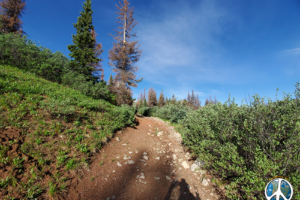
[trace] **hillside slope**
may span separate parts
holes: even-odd
[[[93,156],[113,135],[113,133],[125,127],[134,125],[134,109],[128,106],[116,107],[103,100],[95,100],[89,97],[82,95],[80,92],[46,80],[29,73],[24,72],[19,69],[9,66],[0,65],[0,178],[0,196],[6,199],[14,198],[18,199],[37,198],[42,199],[52,197],[57,197],[67,189],[73,176],[72,170],[77,170],[81,168],[87,168],[93,160]]]

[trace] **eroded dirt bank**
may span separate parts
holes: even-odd
[[[75,199],[98,200],[110,200],[114,199],[121,200],[142,200],[187,199],[193,199],[210,200],[221,199],[210,180],[211,176],[207,175],[204,170],[193,172],[190,167],[194,162],[195,158],[191,157],[180,144],[180,135],[174,131],[172,127],[167,125],[161,120],[151,117],[136,117],[138,122],[137,126],[131,128],[127,128],[122,131],[117,132],[112,140],[107,143],[95,157],[97,157],[87,170],[78,174],[77,178],[73,179],[70,188],[66,194],[64,194],[64,199],[77,200]],[[184,160],[187,165],[183,166]]]

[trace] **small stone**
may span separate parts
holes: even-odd
[[[144,155],[143,158],[143,159],[148,160],[149,159],[148,156]]]
[[[148,133],[148,135],[151,135],[151,133]]]
[[[186,169],[190,168],[189,164],[185,161],[184,161],[180,164]]]
[[[169,146],[173,145],[171,144],[173,143],[169,143]]]
[[[141,179],[145,179],[145,177],[144,173],[141,173],[139,178]]]
[[[132,157],[125,155],[124,155],[123,159],[126,160],[130,159]]]
[[[129,160],[128,163],[129,164],[134,164],[134,161],[133,160]]]
[[[211,193],[209,194],[212,196],[215,194]]]
[[[166,176],[166,179],[169,181],[171,181],[171,178],[168,176]]]
[[[173,159],[176,160],[177,157],[174,153],[173,155]]]
[[[130,154],[134,153],[130,151],[129,154]]]
[[[145,182],[140,179],[139,178],[139,182],[142,182],[140,183],[146,184],[148,182]]]
[[[163,131],[161,131],[157,133],[158,138],[159,137],[163,135]]]
[[[138,151],[135,151],[135,153],[138,153]]]
[[[156,157],[155,159],[160,160],[160,157]]]
[[[178,162],[181,162],[179,163],[183,162],[183,159],[178,159]]]
[[[148,126],[151,127],[151,125]]]
[[[209,183],[208,182],[206,179],[203,179],[202,184],[204,186],[208,186]]]
[[[137,175],[136,178],[139,178],[139,175]]]
[[[128,144],[123,144],[121,145],[126,146]]]
[[[119,137],[116,137],[117,142],[118,141],[121,141]]]
[[[144,151],[143,155],[147,155],[146,151],[145,153]]]
[[[159,180],[161,178],[157,177],[153,177],[156,179],[154,180]]]
[[[121,167],[123,166],[118,162],[117,161],[117,165]]]
[[[114,173],[115,171],[116,170],[111,171]]]
[[[140,161],[145,162],[147,162],[143,159],[140,159]]]

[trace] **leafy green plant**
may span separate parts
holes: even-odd
[[[21,158],[17,157],[13,159],[12,164],[14,166],[17,168],[22,168],[22,166],[23,168],[22,163],[25,159],[26,158],[19,159]]]
[[[83,153],[88,153],[89,151],[87,147],[87,144],[77,144],[76,147],[78,149]]]
[[[74,169],[76,167],[76,163],[75,159],[71,159],[67,162],[66,167],[67,170]]]

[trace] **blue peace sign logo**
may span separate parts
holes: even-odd
[[[265,191],[265,195],[267,199],[268,200],[291,200],[293,195],[293,188],[291,184],[286,180],[282,178],[278,178],[271,180],[266,186]]]

